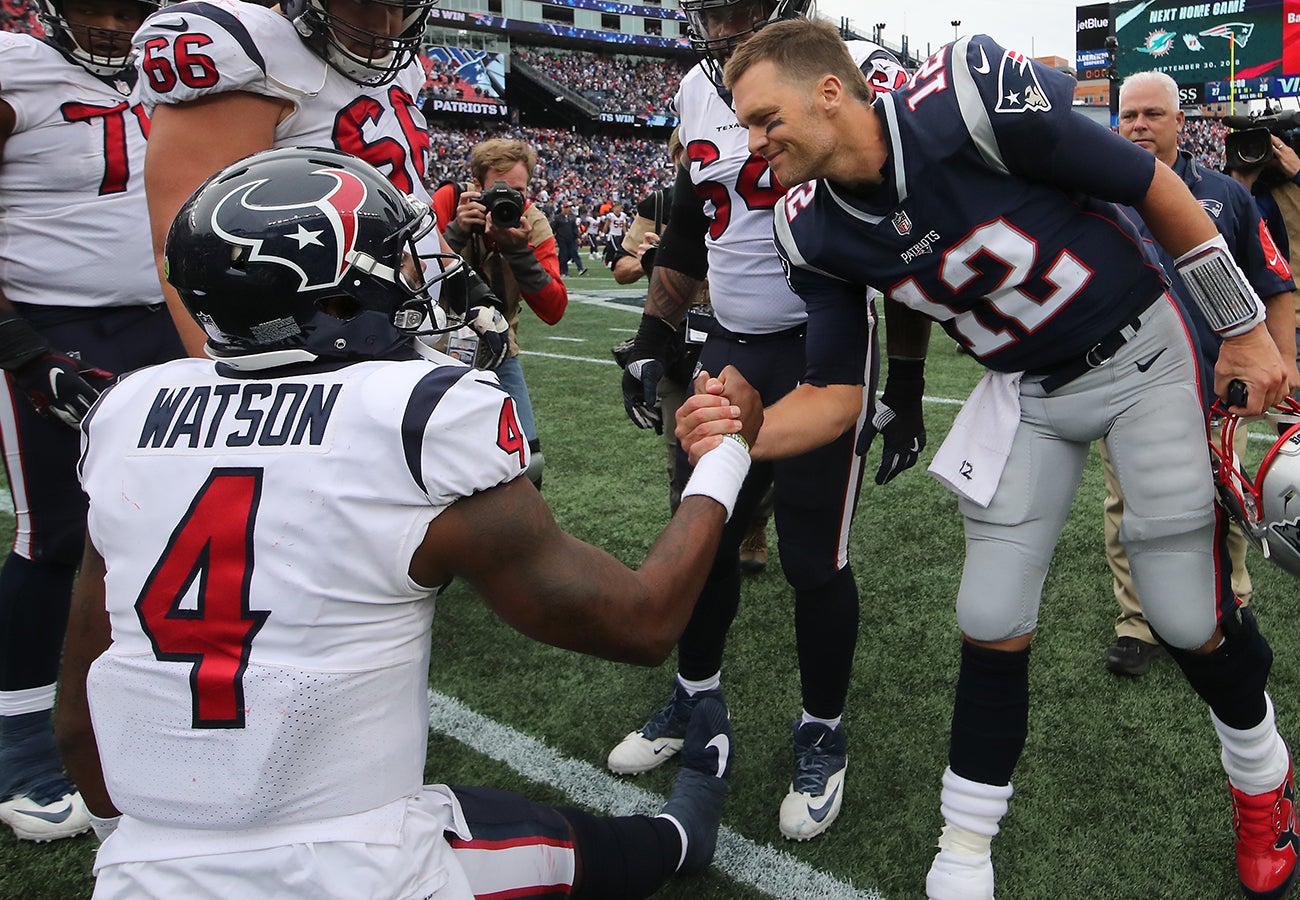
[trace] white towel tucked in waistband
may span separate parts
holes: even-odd
[[[1020,381],[1023,374],[987,371],[961,408],[949,432],[928,468],[929,473],[953,492],[982,507],[987,507],[1000,481],[1020,419]]]

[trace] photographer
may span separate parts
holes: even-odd
[[[1282,255],[1294,265],[1298,262],[1290,253],[1300,238],[1300,157],[1292,147],[1300,121],[1300,112],[1290,111],[1241,120],[1237,117],[1224,117],[1234,130],[1225,139],[1225,171],[1252,192],[1260,213],[1274,237]],[[1292,293],[1296,322],[1296,335],[1300,343],[1300,293]],[[1300,351],[1296,364],[1300,367]]]
[[[518,329],[521,300],[527,303],[542,321],[552,326],[561,319],[567,306],[567,292],[560,275],[556,242],[548,218],[525,197],[537,160],[537,150],[520,140],[492,139],[475,145],[469,159],[473,182],[441,184],[433,195],[434,209],[446,243],[480,274],[504,305],[504,314],[510,328],[508,357],[496,370],[499,380],[515,400],[519,420],[533,454],[528,476],[540,488],[543,463],[530,397],[518,357]]]

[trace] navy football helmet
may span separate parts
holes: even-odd
[[[706,72],[717,87],[723,88],[722,69],[734,51],[761,28],[774,22],[806,16],[813,0],[681,0],[680,7],[688,20],[688,38],[692,49],[702,56]]]
[[[1253,479],[1233,449],[1233,439],[1237,428],[1245,425],[1243,420],[1216,403],[1214,412],[1222,417],[1222,428],[1218,440],[1211,440],[1210,447],[1217,491],[1221,502],[1251,541],[1260,548],[1267,559],[1295,576],[1300,577],[1300,404],[1288,396],[1267,416],[1276,426],[1280,436],[1265,454]]]
[[[134,62],[131,40],[136,28],[116,29],[85,25],[69,21],[63,10],[63,0],[36,0],[38,17],[44,29],[66,56],[92,74],[104,78],[134,76]],[[158,0],[134,0],[140,11],[140,21],[159,8]]]
[[[376,86],[390,82],[416,57],[424,34],[429,13],[438,0],[285,0],[281,4],[282,13],[291,21],[310,49],[347,78],[361,85]],[[401,27],[396,36],[369,27],[353,19],[400,14]],[[350,16],[329,11],[333,3],[348,5]]]
[[[361,160],[338,151],[312,148],[282,148],[260,152],[226,167],[203,183],[179,210],[165,241],[165,275],[208,337],[207,353],[237,369],[260,369],[313,360],[365,360],[403,355],[412,336],[427,336],[460,328],[467,310],[466,266],[456,254],[417,254],[415,244],[436,226],[428,205],[399,191],[377,170]],[[402,271],[407,254],[426,263],[417,283],[410,282],[413,265]]]

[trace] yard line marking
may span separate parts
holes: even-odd
[[[633,785],[580,760],[569,758],[534,738],[473,711],[458,700],[430,688],[428,694],[431,730],[448,736],[493,759],[504,763],[527,779],[559,789],[574,802],[607,815],[653,814],[666,802],[663,797]],[[713,865],[730,877],[774,898],[798,897],[802,900],[884,900],[876,890],[863,891],[772,846],[756,843],[724,826],[720,830]]]
[[[520,356],[531,356],[569,361],[591,363],[603,365],[617,365],[613,359],[595,359],[561,354],[533,351],[520,350]]]
[[[587,339],[573,337],[561,336],[547,336],[547,340],[555,341],[577,343],[586,343]]]

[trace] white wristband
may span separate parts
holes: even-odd
[[[106,840],[114,831],[120,822],[121,815],[109,818],[101,818],[87,811],[91,827],[100,843]]]
[[[706,496],[720,503],[725,509],[729,521],[742,484],[749,470],[751,460],[743,439],[732,439],[739,436],[725,435],[719,446],[706,452],[700,459],[681,494],[682,499],[696,495]]]
[[[1235,337],[1250,331],[1265,319],[1265,309],[1257,294],[1232,256],[1222,234],[1216,234],[1214,238],[1206,241],[1179,257],[1175,262],[1176,268],[1193,299],[1217,335],[1226,338]]]

